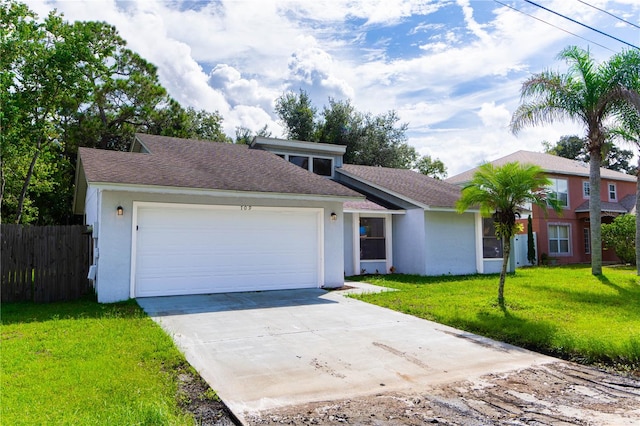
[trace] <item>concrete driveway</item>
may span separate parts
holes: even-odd
[[[150,316],[163,327],[185,354],[187,359],[240,419],[258,411],[302,403],[355,397],[393,391],[404,392],[419,392],[435,385],[554,362],[555,359],[438,324],[348,298],[340,291],[328,292],[318,289],[165,297],[137,299],[139,303]]]

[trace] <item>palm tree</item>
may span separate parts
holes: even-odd
[[[561,206],[553,199],[547,199],[548,187],[551,183],[541,167],[527,164],[522,165],[516,161],[499,167],[487,163],[480,166],[470,182],[463,187],[461,196],[456,205],[458,212],[462,213],[472,207],[479,207],[481,214],[485,217],[493,217],[497,236],[502,239],[503,247],[503,260],[499,283],[498,300],[500,306],[504,306],[504,286],[511,247],[511,239],[518,229],[516,222],[520,210],[525,203],[530,203],[540,206],[546,211],[547,203],[559,212]]]
[[[624,101],[621,104],[618,114],[618,120],[620,125],[612,132],[617,136],[637,147],[640,153],[640,51],[636,49],[624,51],[614,56],[609,62],[610,66],[624,71],[613,74],[618,84]],[[640,158],[639,158],[636,173],[637,180],[636,195],[636,233],[635,237],[637,273],[640,277]]]
[[[622,75],[629,70],[624,61],[619,61],[616,55],[611,61],[597,65],[589,52],[575,46],[570,46],[561,51],[557,58],[565,60],[570,66],[566,74],[550,71],[544,71],[531,77],[523,83],[521,90],[522,103],[514,113],[510,125],[515,135],[526,126],[550,123],[567,118],[585,125],[586,131],[586,147],[590,157],[590,218],[592,273],[599,276],[602,272],[600,174],[602,159],[602,152],[607,136],[606,120],[614,117],[623,98],[635,103],[633,95],[621,85]]]

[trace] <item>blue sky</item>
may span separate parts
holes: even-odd
[[[450,176],[520,149],[542,151],[542,141],[556,142],[562,135],[585,133],[581,127],[570,122],[525,130],[515,138],[508,130],[509,120],[519,101],[519,86],[530,75],[548,68],[563,70],[566,66],[555,59],[559,51],[570,44],[590,49],[597,60],[605,60],[625,45],[520,0],[500,0],[521,13],[491,0],[426,1],[380,0],[237,0],[199,1],[109,0],[67,1],[26,1],[41,17],[55,7],[69,20],[101,20],[114,24],[131,48],[159,67],[160,80],[174,98],[186,106],[221,112],[228,135],[233,135],[236,125],[256,130],[267,124],[275,137],[282,137],[282,128],[273,111],[274,100],[286,90],[306,89],[320,110],[329,97],[351,100],[360,111],[378,113],[394,109],[408,126],[409,143],[422,154],[443,159]],[[539,4],[633,44],[640,45],[640,30],[576,0],[537,0]],[[591,0],[586,2],[640,26],[640,2],[636,0]],[[553,24],[548,25],[525,14]]]

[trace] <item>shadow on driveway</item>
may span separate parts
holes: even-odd
[[[178,315],[261,309],[280,308],[309,305],[334,304],[338,302],[321,298],[328,293],[324,289],[306,289],[231,293],[199,295],[174,296],[138,298],[137,302],[150,316],[157,317]]]

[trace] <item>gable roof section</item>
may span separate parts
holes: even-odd
[[[269,152],[257,149],[250,149],[245,145],[239,145],[139,134],[135,135],[149,152],[147,153],[110,151],[85,148],[79,148],[80,163],[88,183],[154,186],[226,191],[258,192],[321,196],[356,199],[362,199],[363,196],[337,183],[314,174],[288,162]]]
[[[554,174],[572,175],[585,177],[589,177],[589,165],[579,161],[568,159],[550,154],[521,150],[514,153],[490,162],[494,165],[499,166],[512,162],[518,162],[524,164],[534,164],[543,168],[547,173]],[[601,168],[601,178],[605,179],[625,181],[636,181],[635,177],[627,174],[603,168]],[[462,184],[470,181],[478,168],[477,167],[447,179],[447,182],[455,184]]]
[[[337,172],[387,193],[424,208],[455,208],[455,204],[459,198],[461,190],[458,186],[432,178],[411,170],[380,167],[353,165],[345,164]]]

